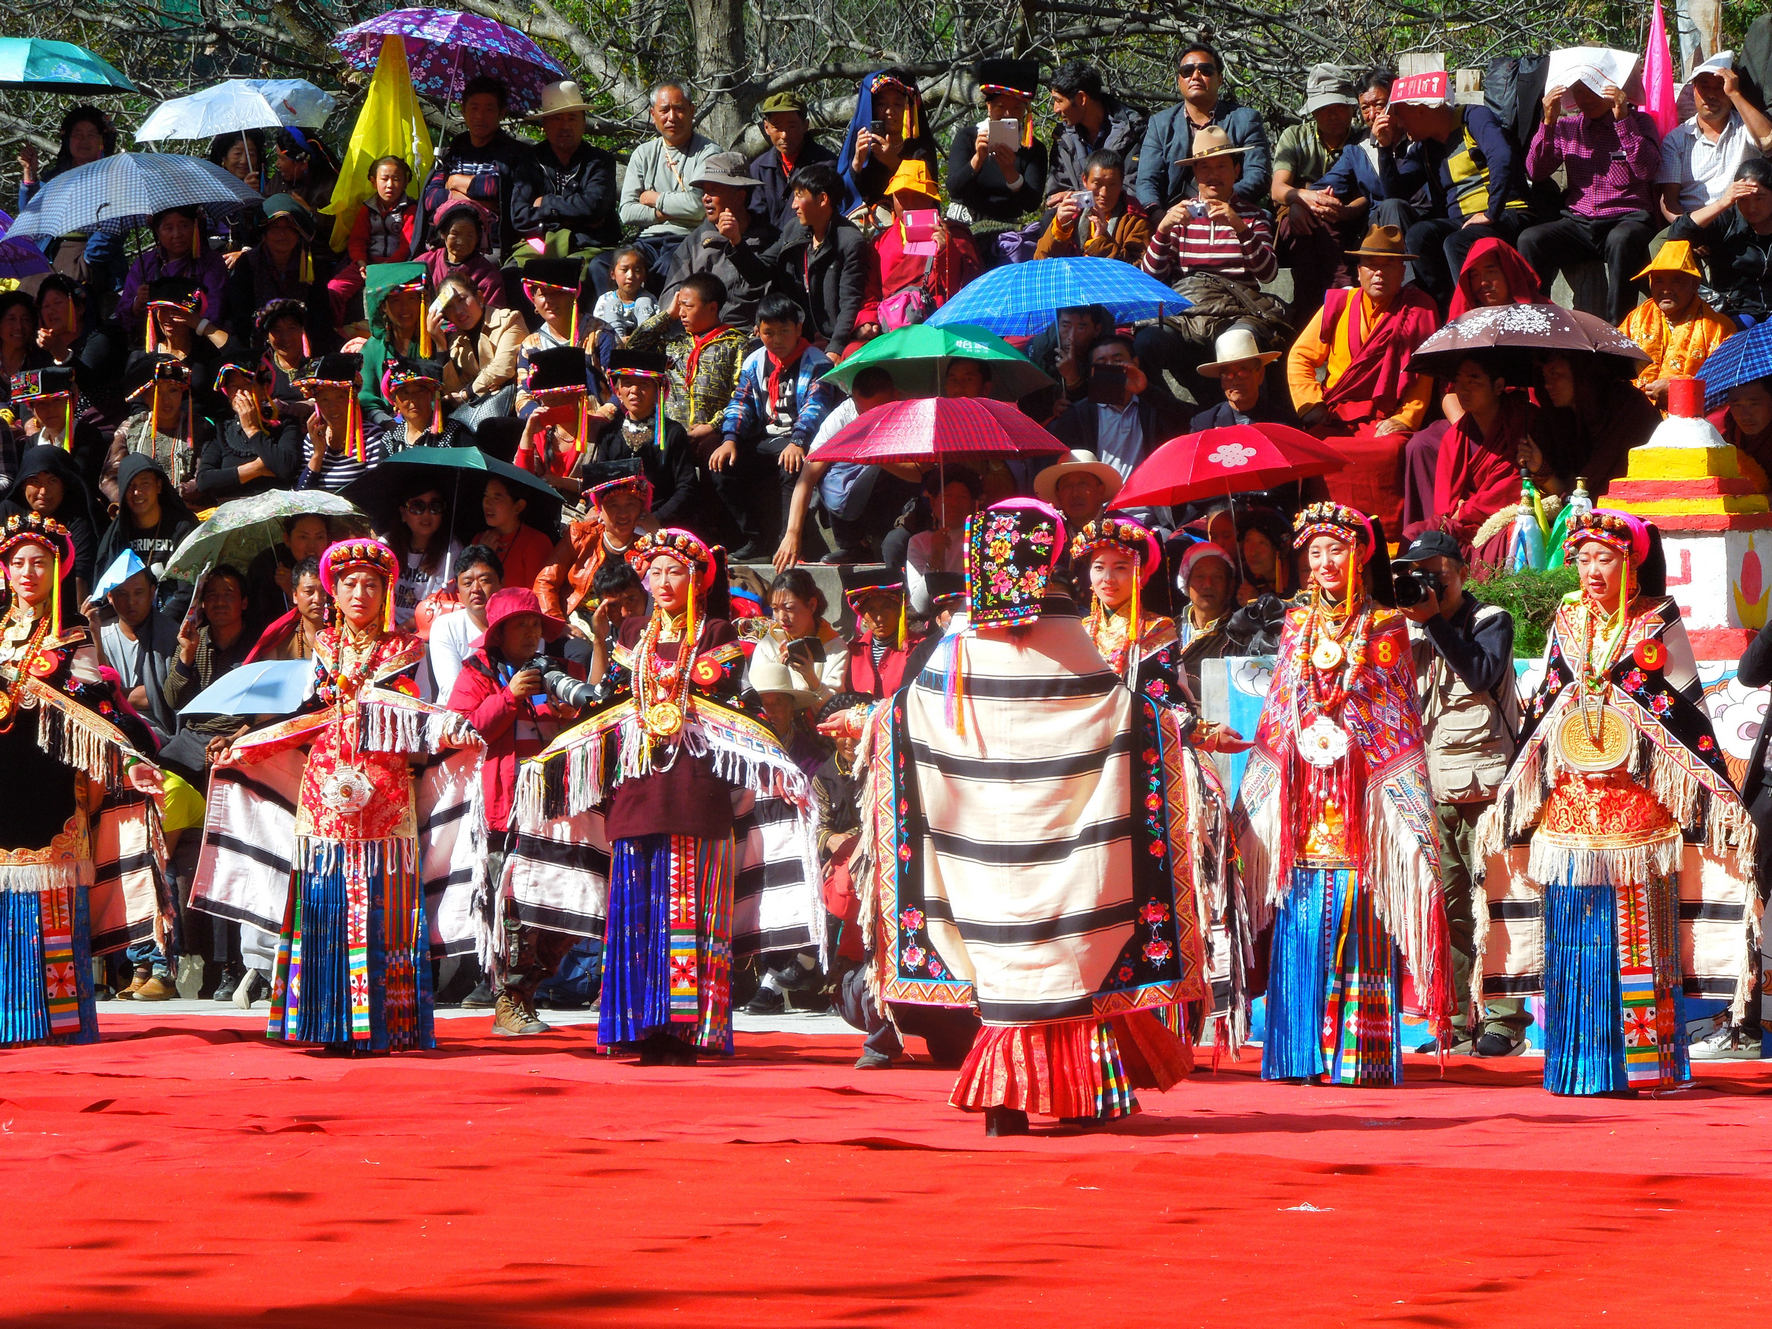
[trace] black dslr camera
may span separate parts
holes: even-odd
[[[1394,595],[1396,606],[1401,609],[1408,609],[1431,597],[1437,600],[1446,585],[1439,574],[1412,563],[1398,563],[1393,566]]]

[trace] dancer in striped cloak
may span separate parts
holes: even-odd
[[[0,979],[0,1046],[98,1041],[91,957],[152,936],[162,909],[165,853],[153,794],[160,790],[159,772],[139,754],[151,742],[142,723],[119,704],[114,676],[103,678],[87,629],[61,626],[60,586],[75,552],[66,526],[31,512],[10,517],[0,529],[0,562],[7,592],[0,624]],[[140,748],[122,725],[137,732]]]
[[[421,641],[392,627],[392,593],[400,568],[393,550],[379,540],[355,539],[332,544],[320,557],[321,584],[333,600],[338,621],[318,634],[310,710],[242,737],[215,763],[209,820],[195,903],[222,916],[263,919],[264,911],[235,906],[268,893],[283,910],[267,1033],[272,1039],[323,1044],[342,1051],[398,1051],[435,1046],[430,970],[432,932],[424,888],[426,875],[413,763],[445,748],[477,747],[479,740],[462,717],[417,699],[414,677],[424,655]],[[294,808],[292,864],[278,857],[282,845],[265,845],[255,857],[267,866],[261,882],[238,880],[214,867],[233,820],[249,823],[279,783],[254,791],[255,767],[272,775],[298,753],[300,772]],[[467,824],[482,821],[476,808]]]
[[[1252,931],[1272,930],[1262,1069],[1263,1078],[1356,1085],[1395,1085],[1402,1077],[1400,1014],[1404,971],[1436,1032],[1450,1026],[1450,940],[1438,877],[1438,849],[1406,623],[1392,607],[1384,534],[1376,521],[1339,503],[1321,502],[1306,507],[1295,520],[1295,547],[1308,551],[1308,586],[1287,609],[1276,664],[1233,816]]]
[[[1025,1133],[1030,1112],[1083,1121],[1111,1120],[1137,1110],[1134,1087],[1168,1088],[1191,1068],[1191,1050],[1152,1013],[1206,995],[1196,876],[1212,849],[1175,711],[1127,688],[1102,660],[1080,621],[1067,585],[1050,581],[1066,547],[1062,518],[1044,503],[1014,499],[971,517],[966,533],[967,625],[944,640],[915,681],[850,724],[865,724],[863,918],[871,953],[870,990],[888,1016],[896,1003],[977,1008],[983,1024],[951,1098],[955,1106],[984,1113],[987,1134]]]
[[[1527,709],[1520,751],[1477,830],[1477,848],[1486,865],[1473,902],[1479,925],[1474,999],[1542,993],[1545,999],[1545,1087],[1555,1094],[1624,1096],[1683,1084],[1689,1077],[1683,995],[1732,997],[1738,1021],[1752,988],[1757,910],[1754,877],[1756,829],[1729,778],[1709,717],[1698,703],[1699,682],[1677,604],[1664,594],[1665,567],[1654,527],[1627,513],[1597,510],[1572,520],[1564,549],[1581,580],[1554,617],[1542,684]]]

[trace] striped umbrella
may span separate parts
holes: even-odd
[[[1060,309],[1097,305],[1105,307],[1118,325],[1179,313],[1192,302],[1132,264],[1120,260],[1095,257],[1071,257],[1001,265],[971,282],[927,320],[934,326],[973,325],[1003,336],[1034,335],[1054,323]]]
[[[119,153],[64,171],[47,181],[6,230],[3,238],[47,241],[65,235],[95,231],[117,235],[145,223],[155,214],[170,208],[202,207],[214,222],[247,206],[259,205],[261,196],[230,173],[205,159],[169,153]]]

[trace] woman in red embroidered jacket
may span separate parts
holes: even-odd
[[[477,742],[461,717],[419,701],[411,677],[423,659],[423,643],[391,625],[391,591],[400,570],[392,549],[376,539],[335,542],[320,557],[321,584],[333,600],[339,621],[318,634],[312,710],[237,739],[215,767],[253,766],[293,749],[306,749],[295,801],[293,861],[271,995],[270,1038],[352,1050],[386,1051],[434,1047],[429,922],[419,869],[420,829],[412,761],[439,749]],[[220,829],[212,806],[210,836]]]

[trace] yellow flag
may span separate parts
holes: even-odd
[[[413,168],[408,194],[416,200],[433,165],[434,150],[430,134],[411,83],[403,39],[389,34],[385,39],[368,92],[346,148],[332,198],[323,211],[335,217],[330,247],[343,253],[358,210],[373,191],[367,174],[371,163],[383,156],[399,156]]]

